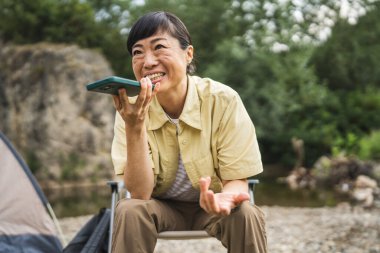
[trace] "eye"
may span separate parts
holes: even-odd
[[[155,47],[155,50],[162,49],[163,48],[167,48],[165,46],[161,44],[157,44]]]
[[[132,56],[134,56],[138,55],[142,53],[142,51],[138,50],[133,50],[132,52]]]

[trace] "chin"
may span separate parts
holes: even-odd
[[[165,78],[163,78],[161,79],[153,82],[151,83],[155,85],[156,83],[160,83],[160,89],[162,87],[166,87],[168,83],[168,80]]]

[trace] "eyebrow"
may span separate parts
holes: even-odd
[[[158,41],[163,40],[167,40],[167,39],[163,37],[160,37],[156,38],[151,41],[150,40],[150,44],[153,44],[157,42]],[[137,47],[140,48],[144,47],[140,44],[137,43],[133,45],[132,48],[133,49]]]

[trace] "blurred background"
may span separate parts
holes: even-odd
[[[195,49],[196,75],[209,77],[226,84],[238,91],[255,125],[265,169],[264,173],[258,176],[261,181],[256,193],[258,205],[311,206],[333,206],[343,201],[354,205],[379,206],[380,148],[380,2],[372,0],[282,0],[275,1],[253,0],[102,0],[0,0],[0,129],[13,143],[23,156],[47,194],[59,217],[92,213],[109,203],[109,192],[104,183],[114,175],[109,154],[113,133],[114,110],[111,97],[86,92],[85,84],[113,74],[132,79],[131,59],[126,49],[126,39],[131,26],[137,18],[148,11],[163,10],[172,12],[182,19],[190,32]]]

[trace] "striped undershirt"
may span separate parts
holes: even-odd
[[[191,181],[189,179],[184,166],[180,153],[179,152],[178,163],[178,167],[175,180],[167,192],[158,197],[164,199],[168,199],[180,201],[195,202],[199,201],[199,196],[200,192],[192,187]],[[179,124],[179,120],[170,118],[167,114],[168,119],[171,123],[176,125],[177,133],[178,133]]]

